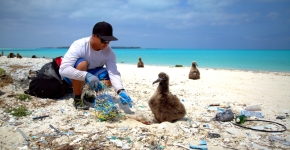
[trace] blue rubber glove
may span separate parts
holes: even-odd
[[[130,107],[131,109],[132,107],[132,101],[130,97],[126,92],[125,90],[121,90],[119,93],[121,103],[124,105],[128,104]]]
[[[99,81],[98,77],[95,76],[90,73],[87,73],[85,80],[87,84],[88,84],[90,88],[96,91],[103,90],[105,86],[104,84]]]

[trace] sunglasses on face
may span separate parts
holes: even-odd
[[[96,36],[99,37],[102,44],[107,44],[111,42],[109,41],[107,41],[103,39],[98,35]]]
[[[107,41],[101,38],[100,39],[102,44],[107,44],[111,42],[109,41]]]

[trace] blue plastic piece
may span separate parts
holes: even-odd
[[[189,147],[192,149],[197,149],[204,150],[208,150],[207,144],[205,140],[201,140],[199,145],[196,146],[194,145],[189,144]]]

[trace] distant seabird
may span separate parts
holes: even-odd
[[[154,80],[153,84],[159,82],[159,84],[155,92],[148,102],[150,108],[157,122],[161,123],[166,121],[171,122],[175,121],[184,117],[186,113],[186,111],[184,105],[182,104],[177,96],[172,94],[169,89],[169,77],[166,73],[162,72],[157,76],[159,77],[155,82]]]
[[[192,63],[192,66],[189,73],[189,79],[200,79],[200,73],[196,66],[197,66],[197,64],[194,60]]]
[[[22,58],[22,56],[18,53],[17,52],[16,58]]]
[[[142,61],[140,56],[139,58],[139,62],[138,60],[137,67],[139,68],[143,68],[144,67],[144,63]]]
[[[9,53],[7,57],[8,58],[14,58],[15,57],[14,53]]]

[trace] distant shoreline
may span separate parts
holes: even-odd
[[[290,51],[277,50],[253,51],[249,50],[245,51],[241,50],[234,51],[226,50],[194,50],[172,49],[148,49],[144,48],[138,49],[122,49],[119,47],[121,49],[113,49],[117,57],[117,62],[121,63],[132,64],[136,64],[139,57],[141,57],[145,65],[151,65],[174,66],[178,65],[187,66],[191,66],[191,61],[196,61],[200,67],[205,68],[222,68],[226,69],[249,70],[259,71],[282,72],[290,72],[289,64]],[[51,48],[40,48],[36,49],[15,49],[3,50],[4,56],[8,56],[9,53],[14,53],[14,55],[18,53],[23,57],[31,58],[33,54],[37,57],[54,58],[60,56],[64,56],[68,49],[66,48],[61,49]]]
[[[111,46],[111,48],[116,49],[141,49],[141,47],[137,46]],[[71,46],[64,46],[60,47],[40,47],[43,48],[47,48],[60,49],[67,48],[67,49]]]

